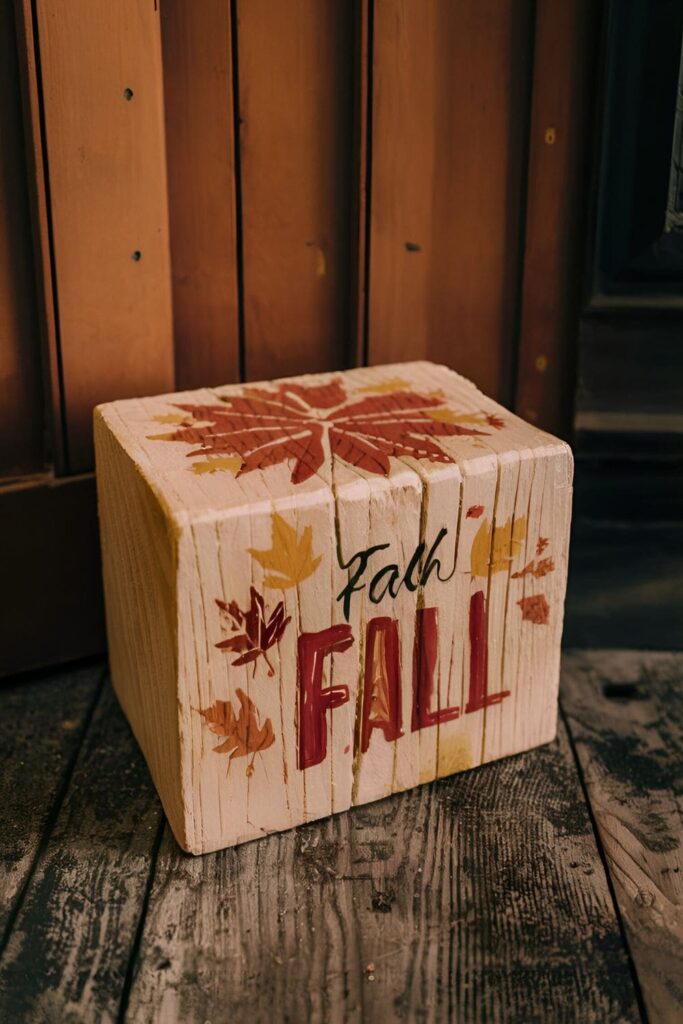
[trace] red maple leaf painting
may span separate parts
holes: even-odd
[[[245,387],[241,395],[221,397],[221,405],[178,404],[194,421],[183,425],[160,439],[184,442],[195,446],[187,457],[236,455],[242,460],[237,475],[287,462],[292,462],[291,482],[298,485],[317,473],[326,460],[326,452],[348,464],[374,474],[389,475],[390,457],[405,456],[441,463],[454,461],[435,439],[459,435],[481,435],[489,432],[463,423],[433,416],[434,410],[446,411],[442,397],[423,395],[406,390],[349,400],[343,383],[337,378],[323,385],[281,383],[273,388]],[[504,423],[495,416],[481,416],[481,424],[498,430]]]
[[[271,615],[267,617],[264,600],[254,587],[250,587],[250,607],[242,611],[234,600],[227,603],[217,598],[216,603],[221,612],[228,620],[233,630],[242,629],[238,634],[215,644],[216,648],[239,655],[231,664],[235,666],[241,666],[252,662],[255,673],[257,659],[262,655],[268,667],[268,676],[274,676],[274,668],[268,657],[267,651],[282,638],[291,616],[285,618],[283,601],[278,603]]]

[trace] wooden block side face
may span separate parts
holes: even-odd
[[[514,418],[446,369],[421,363],[223,390],[222,412],[213,410],[218,393],[173,397],[177,412],[160,411],[169,398],[129,401],[104,409],[104,418],[141,471],[178,540],[175,573],[180,779],[176,785],[184,810],[184,827],[174,828],[182,846],[198,854],[301,824],[548,741],[554,735],[571,498],[571,456],[567,447]]]
[[[110,668],[115,691],[143,751],[168,818],[181,845],[186,845],[186,806],[181,798],[181,764],[177,707],[176,578],[175,543],[168,518],[138,470],[102,417],[96,414],[94,431],[97,468],[98,507],[101,541]]]
[[[550,740],[554,736],[570,495],[569,458],[558,446],[539,459],[521,447],[500,458],[488,452],[469,473],[442,466],[431,472],[402,461],[382,487],[373,486],[358,472],[340,471],[326,501],[257,502],[255,514],[191,523],[180,538],[178,584],[179,677],[185,802],[195,811],[188,849],[203,853],[340,811]]]

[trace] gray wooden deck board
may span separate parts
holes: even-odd
[[[574,652],[564,659],[563,701],[625,928],[650,1023],[683,1021],[683,744],[683,654],[616,652]]]
[[[0,859],[0,951],[5,944],[7,927],[11,925],[16,906],[33,866],[40,845],[61,792],[69,778],[104,670],[101,664],[25,682],[5,684],[0,691],[0,840],[2,852]]]
[[[0,1022],[27,1022],[116,1021],[138,926],[143,909],[155,842],[161,823],[161,809],[141,756],[116,703],[110,686],[103,688],[56,820],[32,875],[0,963]],[[41,786],[41,772],[26,781],[28,788]],[[26,696],[30,701],[30,684]]]
[[[182,854],[165,828],[146,768],[107,684],[90,715],[98,684],[98,668],[0,687],[0,891],[9,935],[0,963],[0,1022],[107,1021],[255,1024],[259,1021],[606,1021],[637,1021],[641,1016],[636,974],[653,1024],[680,1013],[680,790],[683,657],[586,652],[566,656],[563,696],[567,729],[547,747],[283,834],[198,859]]]
[[[287,833],[199,859],[184,857],[166,832],[159,857],[129,1005],[130,1021],[307,1021],[626,1021],[639,1019],[633,987],[606,880],[566,737],[562,733],[556,744]]]

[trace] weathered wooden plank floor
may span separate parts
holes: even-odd
[[[115,1021],[195,1024],[331,1021],[585,1022],[683,1020],[683,931],[681,851],[683,655],[600,652],[569,652],[564,660],[563,715],[557,740],[548,747],[242,847],[194,859],[179,851],[164,821],[146,769],[100,665],[0,686],[0,1022]]]

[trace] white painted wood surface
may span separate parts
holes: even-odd
[[[116,691],[144,751],[174,833],[183,848],[200,854],[348,808],[548,741],[554,737],[571,500],[571,453],[566,445],[516,418],[447,368],[421,362],[117,402],[97,408],[95,418],[97,470],[111,664]]]

